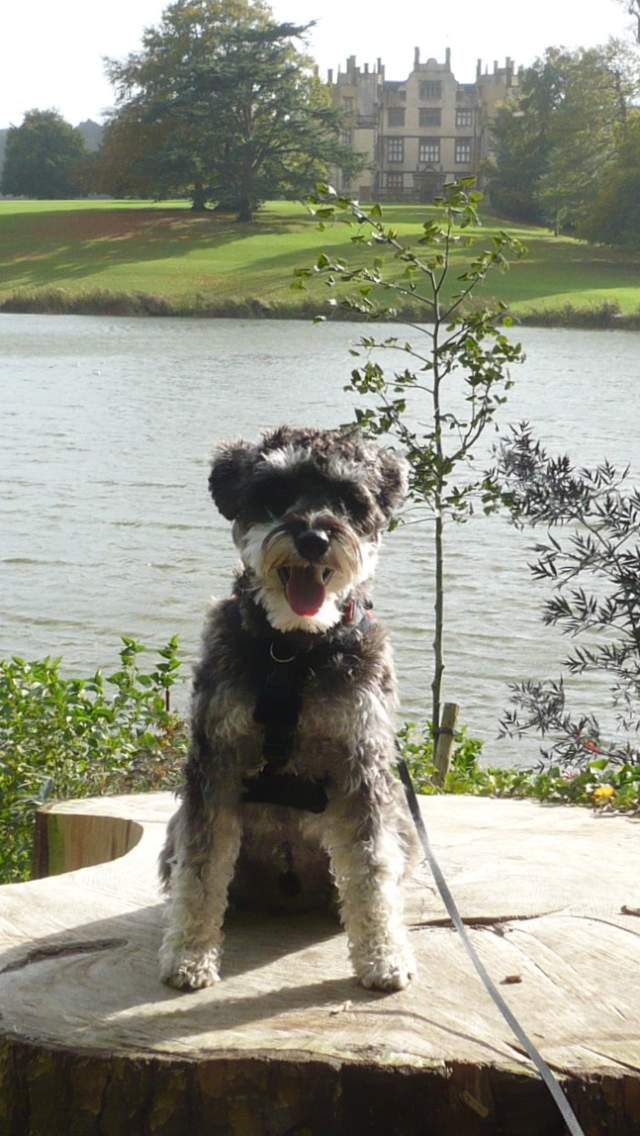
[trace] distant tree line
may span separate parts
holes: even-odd
[[[89,166],[92,159],[83,132],[65,121],[56,110],[33,110],[27,112],[21,125],[7,130],[3,138],[1,192],[6,195],[56,199],[80,196],[87,192]]]
[[[116,105],[108,119],[98,153],[89,151],[80,133],[53,111],[30,110],[21,126],[8,130],[0,193],[38,197],[70,197],[91,193],[118,197],[189,198],[197,211],[210,207],[234,211],[241,220],[250,220],[260,201],[275,197],[295,198],[308,193],[336,165],[351,177],[364,162],[341,142],[341,118],[309,57],[297,48],[309,26],[277,22],[265,0],[175,0],[165,10],[158,26],[146,29],[140,50],[119,61],[107,60],[107,71],[116,92]],[[493,127],[496,155],[486,172],[492,206],[504,217],[545,224],[594,242],[640,247],[640,53],[634,41],[627,45],[612,40],[607,46],[573,51],[552,47],[523,74],[515,96],[498,110]],[[620,0],[640,16],[640,0]]]
[[[572,51],[552,47],[523,74],[516,97],[498,110],[494,124],[495,160],[489,172],[490,199],[497,212],[514,219],[548,224],[557,232],[570,233],[594,242],[640,247],[640,56],[637,49],[613,40],[604,47]]]

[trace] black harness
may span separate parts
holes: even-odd
[[[282,772],[290,758],[301,708],[305,683],[311,674],[328,665],[338,653],[347,653],[373,625],[370,610],[355,600],[345,607],[341,624],[329,639],[323,636],[319,644],[315,646],[316,636],[274,633],[269,642],[267,665],[257,694],[253,717],[255,722],[263,726],[263,766],[258,774],[243,779],[243,802],[282,805],[321,814],[328,804],[326,789],[328,778],[313,779]]]

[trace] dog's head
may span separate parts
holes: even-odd
[[[372,576],[382,531],[407,492],[407,463],[390,450],[377,447],[357,436],[331,431],[283,427],[265,435],[257,445],[240,441],[221,446],[215,454],[209,484],[214,501],[222,514],[233,523],[233,536],[244,563],[256,580],[256,598],[261,602],[273,627],[283,631],[298,629],[321,632],[338,623],[342,617],[342,608],[354,586]]]

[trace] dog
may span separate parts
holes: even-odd
[[[329,863],[355,974],[362,986],[388,992],[406,987],[416,969],[403,918],[402,880],[417,857],[412,825],[394,769],[396,759],[393,720],[396,685],[388,634],[373,617],[367,585],[374,571],[382,533],[407,493],[407,463],[390,449],[379,447],[355,433],[284,426],[265,434],[257,445],[239,441],[218,448],[208,484],[216,506],[229,521],[242,564],[232,596],[212,606],[204,629],[202,655],[193,675],[192,738],[180,808],[170,823],[160,862],[161,882],[170,896],[169,919],[160,952],[161,979],[177,989],[195,990],[219,980],[223,924],[230,888],[246,846],[255,881],[268,864],[284,898],[305,895],[305,849],[315,848]]]

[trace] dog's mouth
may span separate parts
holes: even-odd
[[[302,616],[314,616],[324,604],[326,596],[326,587],[334,573],[333,569],[319,565],[309,565],[303,566],[295,565],[279,567],[278,574],[285,590],[287,601],[294,612]]]

